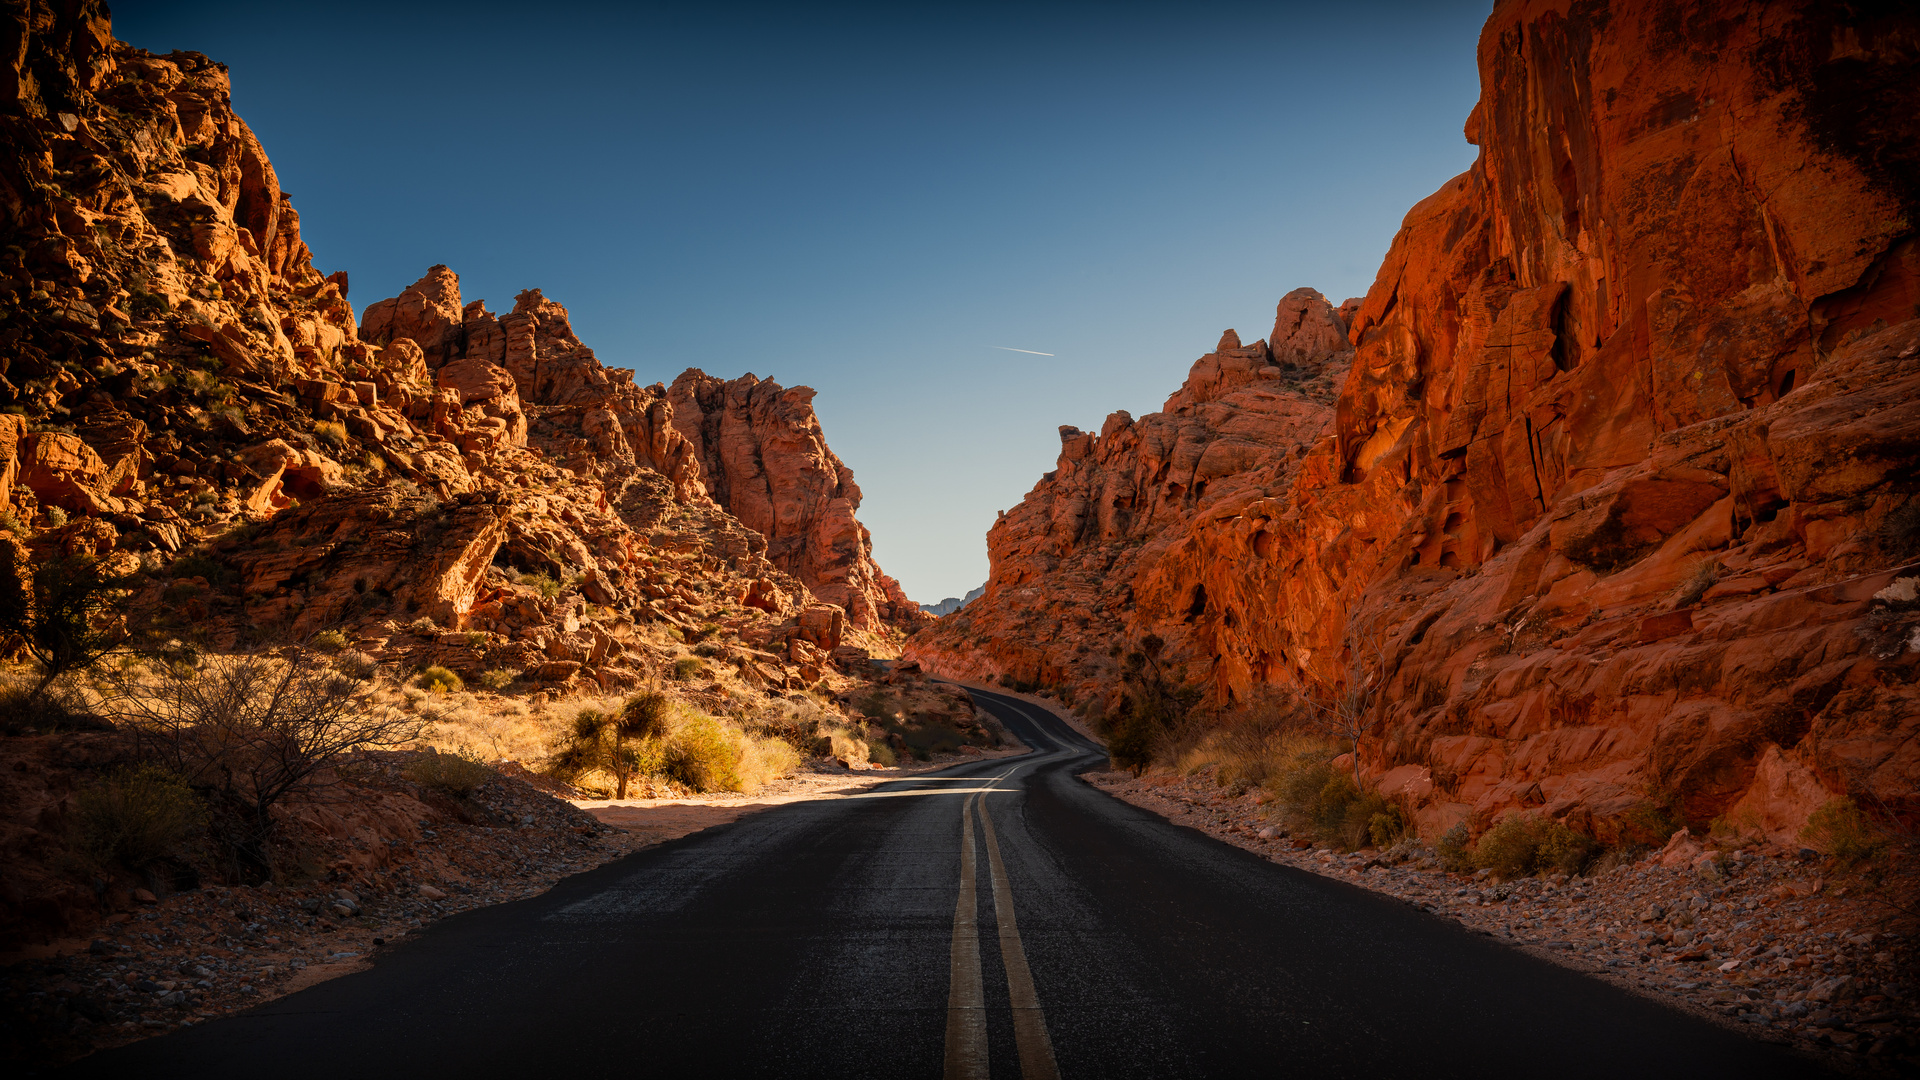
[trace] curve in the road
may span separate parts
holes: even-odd
[[[98,1055],[69,1070],[73,1075],[280,1078],[597,1075],[763,1077],[885,1077],[1488,1076],[1754,1078],[1813,1074],[1806,1060],[1523,953],[1387,897],[1267,861],[1109,797],[1074,777],[1105,754],[1042,707],[979,690],[975,698],[1034,751],[886,784],[864,797],[784,806],[667,843],[565,881],[540,897],[456,916],[385,952],[370,970],[328,982],[225,1019]]]

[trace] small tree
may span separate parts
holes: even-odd
[[[84,670],[104,656],[122,648],[128,640],[124,625],[112,612],[130,586],[131,578],[113,572],[101,561],[77,555],[41,561],[29,569],[18,564],[18,550],[12,566],[0,566],[0,631],[17,635],[41,666],[42,674],[27,698],[37,702],[56,679],[75,671]]]
[[[109,689],[108,708],[138,737],[144,750],[195,788],[209,792],[239,809],[251,826],[233,845],[249,869],[263,878],[270,875],[267,844],[272,832],[271,808],[289,793],[318,783],[322,774],[362,747],[394,747],[417,738],[424,722],[376,703],[365,685],[331,668],[319,654],[291,648],[282,655],[173,656],[117,672]]]
[[[588,708],[576,715],[569,742],[554,756],[554,771],[573,778],[594,768],[604,769],[616,779],[615,799],[626,799],[630,781],[658,764],[658,745],[666,736],[671,702],[666,695],[656,690],[647,690],[630,699],[616,716]]]
[[[1129,691],[1108,745],[1113,765],[1139,775],[1151,762],[1165,734],[1179,727],[1200,699],[1199,688],[1177,684],[1170,678],[1160,662],[1166,642],[1157,635],[1149,634],[1140,641],[1140,648],[1125,655],[1122,678]]]
[[[1361,741],[1371,721],[1371,715],[1384,673],[1384,655],[1376,644],[1366,648],[1364,656],[1360,644],[1350,642],[1354,655],[1343,683],[1338,688],[1319,683],[1319,700],[1303,697],[1316,715],[1315,727],[1330,737],[1347,742],[1351,750],[1351,772],[1356,785],[1360,779],[1359,753]]]

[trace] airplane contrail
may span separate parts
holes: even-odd
[[[1055,356],[1056,354],[1031,350],[1000,346],[990,346],[993,348],[1003,350],[1042,356]]]

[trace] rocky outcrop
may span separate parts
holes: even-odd
[[[0,468],[11,528],[41,551],[106,554],[145,571],[130,621],[222,648],[336,632],[399,671],[434,662],[468,675],[507,669],[561,692],[629,687],[671,664],[628,640],[646,624],[685,643],[800,638],[806,611],[844,612],[855,628],[823,649],[861,647],[905,599],[873,564],[850,476],[826,448],[804,399],[776,420],[810,430],[823,476],[768,450],[768,460],[801,483],[751,528],[708,496],[704,446],[682,436],[667,389],[601,363],[574,333],[565,307],[529,289],[503,315],[462,297],[458,275],[439,265],[396,297],[371,304],[360,327],[346,301],[347,275],[315,271],[293,210],[255,136],[232,110],[226,68],[193,52],[157,57],[113,40],[103,5],[84,2],[27,11],[0,93],[0,345]],[[780,656],[757,669],[758,687],[774,693],[818,681],[818,667]]]
[[[863,497],[851,470],[829,449],[811,403],[816,391],[804,386],[790,388],[749,374],[728,382],[690,367],[667,390],[677,430],[694,446],[709,493],[738,519],[767,539],[767,557],[821,598],[844,609],[855,626],[874,629],[884,622],[919,623],[919,610],[873,560],[870,532],[854,518]]]
[[[1064,431],[1060,466],[988,534],[994,574],[983,599],[913,639],[907,653],[936,669],[1051,684],[1097,712],[1118,702],[1117,671],[1098,644],[1163,637],[1167,665],[1224,705],[1275,694],[1358,695],[1368,706],[1359,756],[1369,779],[1408,799],[1428,831],[1532,807],[1602,836],[1643,803],[1792,839],[1814,804],[1840,793],[1897,814],[1920,813],[1920,711],[1907,589],[1920,548],[1914,462],[1920,455],[1920,283],[1912,237],[1919,203],[1912,16],[1784,2],[1729,20],[1709,4],[1504,2],[1481,35],[1482,96],[1465,127],[1481,158],[1409,213],[1367,298],[1349,309],[1352,365],[1331,408],[1248,404],[1259,370],[1232,338],[1202,361],[1163,415],[1112,419],[1099,437]],[[1162,432],[1206,407],[1225,407],[1175,453],[1158,434],[1122,451],[1129,429]],[[1277,327],[1263,355],[1277,360],[1301,334],[1322,342],[1317,316]]]

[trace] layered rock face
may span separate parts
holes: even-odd
[[[812,683],[842,642],[843,602],[857,631],[877,630],[904,599],[872,562],[850,477],[826,447],[803,400],[751,418],[745,438],[775,444],[760,422],[810,430],[812,464],[780,460],[800,489],[773,488],[773,511],[749,527],[710,497],[704,469],[716,449],[683,436],[666,388],[603,365],[573,332],[565,308],[531,289],[503,315],[462,298],[457,275],[441,266],[355,323],[345,276],[315,271],[290,202],[253,134],[231,108],[226,68],[192,52],[156,57],[113,40],[102,5],[31,6],[0,92],[0,127],[9,150],[0,173],[0,406],[0,489],[11,530],[40,554],[85,551],[149,572],[135,613],[226,648],[335,630],[397,669],[437,662],[465,675],[508,668],[560,691],[628,687],[665,661],[624,642],[636,625],[666,621],[691,640],[721,632],[765,651],[728,654],[770,690]],[[716,470],[721,492],[746,485]]]
[[[1481,36],[1482,97],[1465,126],[1480,160],[1409,213],[1368,296],[1350,314],[1351,366],[1333,406],[1274,427],[1271,412],[1205,395],[1234,352],[1224,341],[1159,417],[1111,420],[1100,438],[1067,433],[1060,466],[988,535],[994,575],[984,598],[914,639],[908,652],[933,668],[1048,683],[1110,708],[1118,693],[1101,641],[1165,637],[1169,662],[1222,704],[1270,693],[1363,691],[1370,725],[1358,753],[1371,780],[1411,801],[1427,830],[1533,807],[1604,836],[1642,802],[1792,840],[1810,810],[1838,792],[1901,814],[1920,812],[1920,724],[1912,560],[1920,556],[1920,284],[1912,235],[1920,202],[1920,87],[1908,76],[1920,47],[1914,18],[1784,2],[1732,19],[1712,4],[1608,4],[1502,3]],[[1205,399],[1228,410],[1181,462],[1148,439],[1123,450],[1125,431],[1170,423]],[[1217,442],[1219,459],[1263,461],[1194,493]],[[1138,483],[1107,496],[1108,476],[1160,475],[1160,502],[1142,501]],[[1260,431],[1240,450],[1228,429],[1241,412]],[[1208,505],[1173,514],[1174,484]]]
[[[816,392],[807,386],[787,388],[749,374],[727,382],[690,367],[668,388],[676,429],[694,447],[709,494],[739,520],[768,539],[767,558],[827,602],[843,607],[854,626],[872,629],[888,622],[918,625],[921,613],[895,581],[883,573],[873,559],[870,532],[854,518],[863,497],[850,469],[829,449],[811,404]]]

